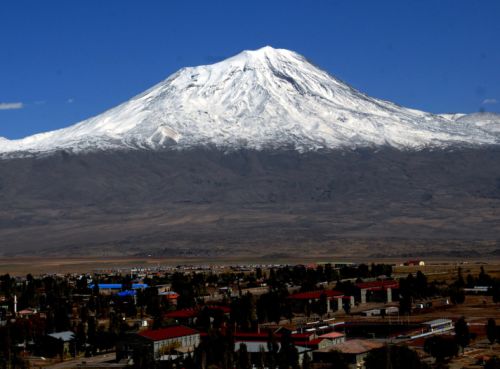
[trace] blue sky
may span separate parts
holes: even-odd
[[[45,1],[1,0],[0,12],[0,137],[17,138],[35,133],[67,126],[111,108],[160,81],[181,67],[212,63],[247,49],[254,49],[267,45],[295,50],[332,74],[370,95],[390,100],[402,105],[433,112],[473,112],[481,110],[500,112],[500,1],[496,0],[363,0],[306,0],[201,1],[55,0]]]

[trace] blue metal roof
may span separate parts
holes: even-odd
[[[73,332],[69,331],[63,331],[65,332],[60,332],[48,334],[48,336],[49,336],[56,339],[60,339],[64,342],[68,342],[73,340],[75,338],[75,334]]]
[[[122,284],[107,284],[99,283],[98,285],[99,289],[120,289],[122,288]],[[90,284],[89,287],[90,288],[94,288],[94,284]]]
[[[136,295],[136,291],[132,290],[124,290],[126,291],[122,291],[117,294],[118,296],[123,297],[130,296],[134,296]]]
[[[123,288],[123,285],[118,283],[112,283],[108,284],[104,283],[99,283],[98,285],[99,289],[112,289],[119,290]],[[148,287],[148,284],[137,283],[136,284],[132,284],[132,289],[143,289]],[[90,284],[88,288],[94,288],[94,284]]]

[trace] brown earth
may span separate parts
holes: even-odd
[[[98,257],[128,257],[199,258],[214,259],[235,257],[272,259],[339,256],[377,258],[498,258],[500,254],[500,147],[474,149],[399,151],[390,149],[319,152],[300,154],[294,151],[251,151],[223,152],[213,149],[203,149],[187,151],[99,153],[80,155],[63,152],[40,158],[0,160],[0,256]]]

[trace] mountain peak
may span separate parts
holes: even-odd
[[[218,65],[224,68],[230,65],[243,67],[260,66],[269,67],[276,63],[285,62],[290,63],[305,62],[305,58],[295,52],[285,49],[280,49],[269,46],[265,46],[255,50],[245,50],[236,55],[212,65],[213,67]],[[211,67],[209,66],[200,66],[203,67]]]
[[[252,50],[248,49],[249,50],[244,50],[238,54],[233,57],[243,56],[250,57],[256,57],[258,58],[263,57],[270,56],[285,55],[284,56],[292,54],[296,54],[296,53],[292,51],[287,49],[275,48],[271,46],[267,45],[267,46]]]
[[[226,149],[250,148],[259,150],[266,148],[292,148],[302,151],[388,145],[399,148],[419,148],[427,146],[446,146],[458,144],[497,144],[500,140],[498,125],[459,124],[453,119],[402,107],[389,102],[370,97],[343,83],[310,63],[302,56],[292,51],[267,46],[256,50],[248,50],[215,64],[182,69],[142,94],[102,114],[64,129],[36,135],[21,140],[5,141],[0,139],[0,153],[45,153],[63,149],[77,152],[101,150],[146,149],[170,148],[183,149],[211,144]]]

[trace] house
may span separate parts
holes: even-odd
[[[299,334],[291,335],[294,345],[299,346],[314,350],[321,349],[325,349],[341,343],[345,341],[345,334],[338,332],[331,331],[320,335],[319,336],[315,333]]]
[[[337,352],[341,353],[351,368],[360,368],[364,367],[364,361],[369,352],[375,349],[381,348],[385,345],[380,342],[358,339],[352,339],[354,340],[349,340],[334,346],[313,351],[313,361],[320,363],[333,363],[333,361],[336,356]]]
[[[242,341],[236,340],[234,348],[235,352],[240,350],[241,346],[245,345],[248,353],[249,353],[252,364],[259,365],[262,361],[263,358],[265,363],[269,354],[269,348],[267,340],[263,340],[257,341],[253,340],[247,341]],[[298,361],[300,365],[303,360],[305,353],[311,351],[311,348],[296,345],[298,356]],[[276,343],[277,348],[279,352],[281,347],[281,343],[277,342]]]
[[[200,342],[200,333],[197,331],[188,327],[177,325],[155,330],[146,330],[129,335],[116,345],[116,356],[118,361],[124,359],[133,358],[134,354],[140,351],[141,355],[146,352],[152,356],[155,360],[160,360],[163,356],[174,352],[182,355],[193,351]]]
[[[177,293],[173,291],[160,291],[159,289],[158,293],[160,297],[161,296],[166,300],[168,300],[170,304],[175,305],[177,305],[177,301],[180,295]]]
[[[202,313],[206,313],[213,317],[217,315],[216,314],[229,316],[230,312],[230,308],[226,306],[220,305],[206,305],[193,308],[182,309],[169,312],[164,315],[166,319],[173,319],[178,324],[190,326],[195,324],[197,320]]]
[[[331,332],[322,335],[318,337],[322,339],[326,339],[330,341],[332,345],[336,345],[345,342],[346,340],[345,334],[338,332]]]
[[[21,310],[17,312],[18,316],[22,318],[27,318],[33,315],[37,314],[37,310],[35,309],[30,308],[26,308],[26,309]]]
[[[405,262],[402,264],[405,266],[425,266],[425,262],[422,260],[409,260]]]
[[[74,346],[75,334],[71,331],[65,331],[61,332],[53,333],[47,335],[43,342],[44,342],[43,352],[45,356],[51,357],[60,356],[62,359],[69,355],[74,354]]]

